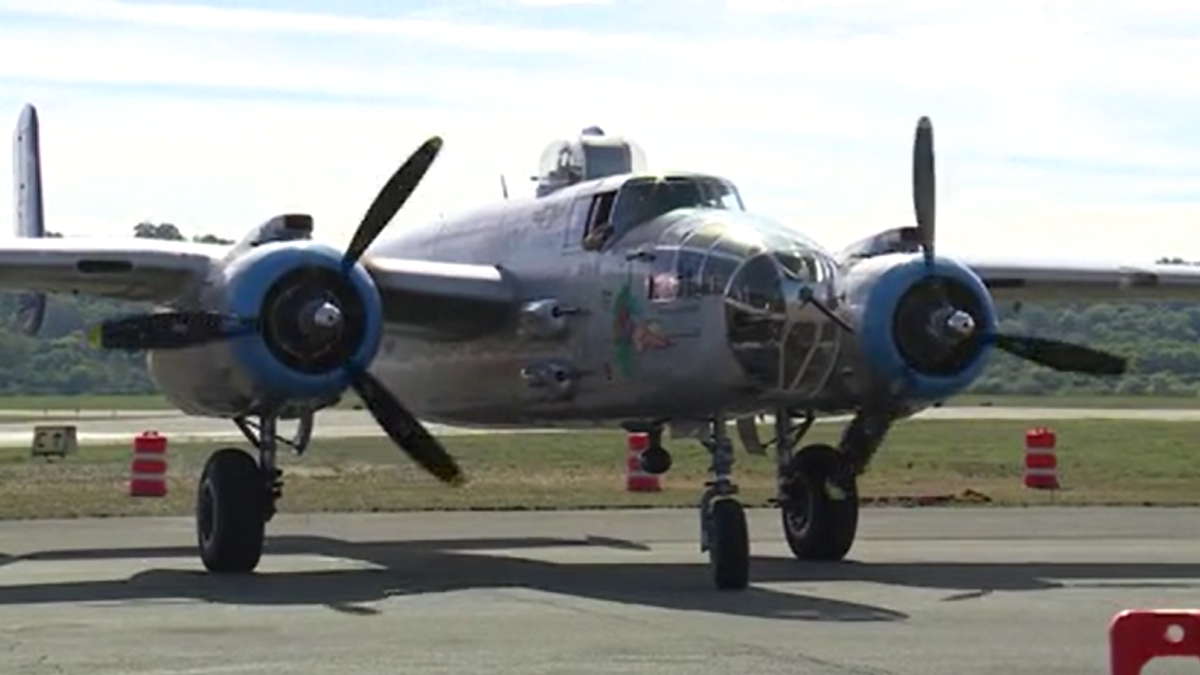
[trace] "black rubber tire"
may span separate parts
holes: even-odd
[[[725,498],[714,502],[710,508],[710,529],[709,556],[715,585],[720,590],[744,590],[749,584],[749,566],[750,558],[748,528],[744,509],[741,503],[734,499]]]
[[[262,474],[258,465],[251,455],[237,448],[224,448],[213,453],[206,463],[199,481],[196,500],[196,519],[197,539],[201,560],[208,571],[215,573],[251,573],[260,561],[264,545],[266,501],[267,495]]]
[[[803,448],[795,455],[785,472],[785,490],[790,500],[781,509],[783,530],[789,547],[796,558],[803,560],[836,561],[844,559],[852,547],[856,537],[859,515],[859,502],[856,478],[852,475],[844,475],[833,482],[845,495],[840,499],[832,497],[825,488],[827,480],[845,473],[839,470],[844,461],[840,452],[830,445],[814,444]]]

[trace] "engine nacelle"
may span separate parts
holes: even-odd
[[[879,387],[917,402],[936,402],[962,392],[980,375],[985,366],[988,349],[986,336],[995,332],[998,319],[994,304],[986,287],[973,271],[953,260],[937,258],[931,275],[921,254],[895,253],[868,258],[855,264],[845,273],[846,305],[853,316],[860,359],[871,387]],[[931,334],[931,324],[944,309],[933,276],[938,277],[953,305],[969,314],[974,324],[971,336],[949,347]]]
[[[350,384],[349,369],[367,369],[380,348],[383,329],[382,301],[373,280],[359,264],[346,273],[342,271],[342,253],[330,246],[305,240],[262,243],[229,261],[200,296],[201,306],[234,316],[260,318],[261,331],[193,348],[152,352],[149,356],[150,373],[165,397],[187,414],[221,417],[255,414],[265,409],[293,410],[323,406],[335,401]],[[341,313],[326,331],[298,325],[313,313],[305,311],[313,302],[332,304]]]

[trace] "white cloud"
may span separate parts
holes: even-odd
[[[1200,191],[1190,177],[1155,178],[1022,168],[1001,158],[1017,156],[1200,172],[1200,145],[1191,137],[1148,138],[1169,106],[1200,112],[1190,73],[1200,72],[1200,54],[1180,40],[1143,39],[1122,27],[1158,25],[1157,3],[1057,4],[1052,12],[1025,0],[990,7],[937,0],[786,3],[786,13],[742,0],[730,25],[715,17],[713,32],[701,35],[641,34],[622,28],[557,30],[396,18],[390,19],[79,0],[0,0],[0,10],[83,21],[33,29],[0,25],[0,118],[30,98],[41,106],[49,214],[63,230],[127,229],[140,218],[173,220],[185,228],[233,235],[276,212],[298,209],[315,213],[321,233],[344,241],[386,175],[430,132],[446,136],[446,151],[401,218],[406,222],[498,198],[501,170],[514,189],[532,170],[545,142],[593,123],[638,139],[654,168],[690,168],[724,173],[739,182],[750,205],[790,221],[833,245],[910,220],[909,161],[913,123],[923,113],[934,117],[939,163],[939,236],[949,248],[982,249],[981,233],[992,235],[986,249],[1018,251],[1025,247],[1150,256],[1165,251],[1200,252],[1193,224],[1200,222]],[[247,98],[150,95],[101,88],[117,84],[242,88]],[[343,103],[252,98],[253,92],[353,97]],[[1123,118],[1101,104],[1118,98],[1137,119]],[[800,9],[822,18],[818,26],[794,16]],[[1192,205],[1162,196],[1191,193]],[[0,190],[0,209],[8,212],[8,190]],[[878,30],[850,29],[865,23],[885,25]],[[315,40],[300,48],[288,36]],[[1181,16],[1200,16],[1180,3]]]

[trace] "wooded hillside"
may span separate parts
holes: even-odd
[[[1133,356],[1133,373],[1121,378],[1088,378],[1057,374],[998,352],[993,355],[987,371],[972,391],[987,394],[1140,394],[1194,396],[1200,394],[1200,304],[1173,303],[1025,305],[1016,318],[1008,308],[1001,308],[1004,330],[1070,340]],[[42,335],[33,339],[16,333],[9,325],[15,309],[15,297],[0,295],[0,363],[4,363],[6,376],[0,382],[0,395],[41,394],[69,395],[153,393],[153,386],[146,372],[144,355],[104,352],[86,345],[82,330],[104,319],[145,309],[137,304],[81,298],[51,297]],[[186,237],[172,224],[139,223],[134,229],[134,236],[180,240]],[[192,237],[201,242],[232,243],[210,235]]]

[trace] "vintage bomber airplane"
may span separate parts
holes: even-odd
[[[21,292],[20,326],[36,334],[45,312],[45,293],[76,293],[156,303],[156,313],[109,321],[93,333],[104,348],[145,350],[157,387],[185,414],[232,419],[257,451],[221,448],[208,459],[199,482],[196,515],[199,556],[211,572],[244,572],[256,568],[282,486],[275,453],[282,443],[302,453],[311,437],[313,414],[352,387],[393,442],[442,482],[461,484],[464,473],[416,418],[463,425],[582,427],[609,424],[650,431],[652,444],[641,460],[649,472],[666,472],[672,461],[661,443],[663,429],[697,437],[711,455],[711,476],[700,502],[702,544],[718,588],[743,588],[749,583],[749,535],[732,474],[734,456],[727,421],[735,421],[748,452],[764,453],[753,423],[762,412],[774,416],[778,495],[785,537],[797,559],[841,560],[853,545],[858,518],[856,483],[893,423],[965,390],[980,373],[992,346],[1059,370],[1098,374],[1123,373],[1124,359],[1070,344],[998,333],[995,302],[1060,297],[1194,297],[1200,293],[1200,268],[947,257],[934,252],[934,171],[931,122],[920,119],[914,144],[913,185],[916,226],[886,230],[834,254],[792,228],[746,211],[734,183],[720,177],[690,173],[646,174],[640,147],[594,128],[546,148],[535,196],[507,200],[438,222],[401,226],[377,241],[439,152],[441,138],[427,140],[387,182],[344,252],[312,241],[313,218],[298,213],[272,217],[231,247],[131,238],[45,238],[37,112],[26,105],[15,133],[16,239],[0,244],[0,289]],[[853,413],[837,448],[816,443],[794,451],[816,415]],[[276,434],[280,419],[300,420],[295,439]]]

